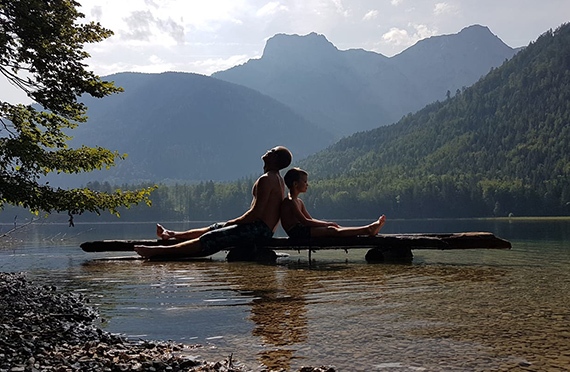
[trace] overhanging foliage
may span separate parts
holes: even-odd
[[[70,138],[64,132],[86,121],[86,108],[78,99],[85,94],[99,98],[123,91],[111,82],[103,81],[89,69],[83,61],[90,56],[83,48],[84,44],[99,42],[113,35],[111,31],[94,22],[83,24],[78,21],[85,16],[76,9],[81,5],[75,1],[51,0],[0,0],[0,73],[14,85],[22,90],[43,109],[38,110],[31,106],[8,102],[0,97],[0,208],[5,204],[22,206],[35,211],[69,211],[73,213],[107,210],[117,214],[117,208],[143,202],[150,203],[148,196],[154,187],[134,191],[96,192],[85,188],[68,190],[52,187],[41,179],[49,173],[77,173],[112,167],[117,160],[124,158],[118,152],[99,147],[69,148],[67,144]]]

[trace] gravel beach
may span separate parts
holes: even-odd
[[[56,287],[39,285],[28,280],[22,273],[0,273],[0,372],[49,371],[59,372],[76,371],[173,371],[250,371],[229,355],[225,360],[213,362],[197,360],[185,355],[185,351],[191,350],[198,346],[159,341],[147,341],[133,342],[118,335],[103,331],[93,323],[98,317],[97,310],[89,306],[85,298],[79,294],[61,292]],[[334,372],[333,367],[302,367],[299,372]]]

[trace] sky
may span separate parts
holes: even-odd
[[[322,34],[340,50],[360,48],[392,57],[422,39],[437,35],[458,33],[461,29],[474,24],[486,26],[505,43],[514,48],[528,45],[544,32],[570,21],[570,0],[275,0],[78,0],[81,5],[80,10],[85,16],[84,21],[95,21],[112,30],[115,34],[101,43],[87,45],[86,49],[91,55],[87,62],[90,69],[100,76],[127,71],[154,73],[169,71],[192,72],[207,75],[244,63],[253,58],[261,58],[266,40],[279,33],[304,35],[313,32]],[[0,76],[0,100],[6,100],[11,94]]]

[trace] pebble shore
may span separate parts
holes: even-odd
[[[97,310],[89,306],[85,298],[79,294],[62,292],[55,287],[38,285],[28,280],[22,273],[0,273],[0,372],[48,372],[89,371],[105,372],[146,371],[154,372],[169,371],[215,371],[238,372],[250,371],[230,356],[223,361],[211,362],[197,360],[185,355],[184,351],[193,346],[161,341],[147,341],[133,342],[118,335],[103,331],[93,323],[98,317]],[[333,367],[301,367],[298,372],[334,372]]]

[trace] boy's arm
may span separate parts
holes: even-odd
[[[313,220],[312,216],[310,215],[305,206],[303,201],[300,199],[298,199],[300,203],[301,207],[301,212],[307,219],[312,220]]]
[[[303,225],[308,226],[314,227],[333,226],[339,226],[333,222],[323,221],[316,219],[312,218],[301,199],[297,199],[300,203],[300,208],[295,208],[299,215],[297,217]]]

